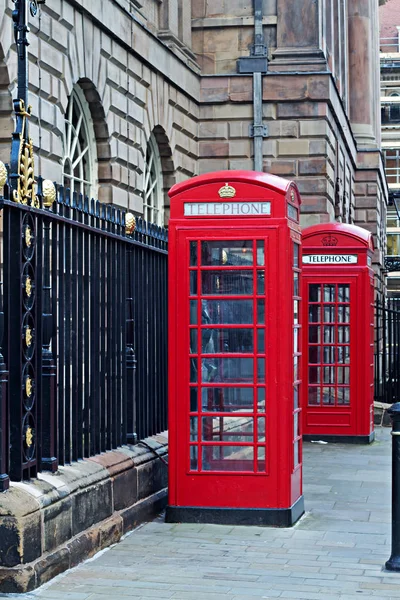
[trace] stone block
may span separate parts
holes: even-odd
[[[294,156],[308,155],[310,152],[310,143],[306,140],[298,140],[278,140],[277,144],[278,154],[280,156],[287,156],[296,155]]]
[[[12,567],[22,563],[27,563],[33,561],[41,555],[42,551],[42,537],[40,513],[41,512],[37,511],[22,518],[8,517],[0,517],[0,566]]]
[[[307,159],[299,159],[298,163],[299,169],[299,175],[321,175],[327,173],[327,163],[326,159],[312,158]]]
[[[43,551],[48,552],[63,544],[72,537],[72,503],[71,498],[66,498],[44,509],[43,514],[43,531],[44,535],[43,540]]]
[[[143,500],[121,512],[121,516],[123,520],[123,529],[124,533],[131,530],[141,523],[149,521],[162,512],[166,507],[168,498],[167,489],[163,489],[158,492],[149,498]]]
[[[200,157],[203,158],[207,157],[211,158],[218,157],[229,156],[229,142],[199,142]]]
[[[138,498],[137,493],[137,472],[135,468],[129,470],[114,477],[113,482],[113,490],[114,510],[121,510],[131,505],[136,503]]]
[[[58,551],[43,557],[35,564],[36,582],[36,586],[40,586],[56,576],[70,568],[70,554],[67,548],[63,548]]]
[[[138,499],[140,500],[148,497],[155,493],[159,490],[167,487],[168,481],[168,470],[166,465],[160,460],[158,459],[137,467],[138,483]]]
[[[199,135],[200,139],[210,138],[215,139],[228,139],[228,123],[213,122],[207,121],[199,124]]]
[[[313,178],[305,179],[299,178],[296,182],[300,192],[300,194],[324,194],[327,190],[327,180],[324,178]]]
[[[100,521],[108,517],[112,514],[112,498],[111,481],[109,480],[103,483],[91,486],[78,492],[73,496],[72,501],[73,518],[72,522],[73,530],[73,536],[90,527],[95,523]]]
[[[81,562],[97,553],[100,548],[100,530],[97,528],[93,528],[72,539],[68,544],[68,547],[70,555],[70,569]]]
[[[292,176],[296,176],[297,172],[296,166],[297,162],[296,160],[277,160],[265,159],[263,165],[263,171],[271,173],[280,176],[285,177]]]
[[[299,103],[291,102],[283,103],[279,102],[277,106],[277,118],[290,118],[315,117],[319,116],[321,112],[321,108],[319,103],[313,102],[305,102]]]
[[[100,535],[100,548],[103,549],[116,543],[120,540],[123,534],[123,518],[119,515],[114,515],[109,519],[100,525],[99,529]]]
[[[32,591],[36,586],[36,574],[32,566],[21,566],[14,568],[0,568],[0,590],[4,593],[22,593]]]

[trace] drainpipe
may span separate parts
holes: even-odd
[[[249,129],[249,137],[254,138],[254,171],[263,171],[263,139],[268,136],[268,131],[267,126],[263,124],[263,107],[262,84],[262,77],[267,71],[267,48],[264,43],[262,18],[263,14],[263,0],[253,0],[254,8],[254,43],[251,47],[250,52],[250,56],[238,58],[237,69],[239,74],[253,74],[253,123]]]

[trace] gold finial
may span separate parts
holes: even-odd
[[[25,330],[25,339],[26,345],[28,348],[31,346],[33,339],[33,335],[32,330],[28,325]]]
[[[232,186],[231,186],[227,183],[226,182],[225,186],[221,187],[218,192],[219,196],[222,198],[232,198],[236,196],[236,189]]]
[[[26,444],[29,449],[32,445],[33,441],[33,432],[31,427],[28,427],[26,431],[25,438]]]
[[[31,229],[28,225],[27,227],[26,225],[24,233],[24,237],[25,243],[28,248],[30,248],[32,244],[33,236]]]
[[[26,294],[30,299],[32,292],[32,288],[33,288],[31,279],[28,275],[25,280],[25,290]]]
[[[1,160],[0,163],[0,188],[3,188],[7,180],[7,170],[5,165]]]
[[[45,180],[44,180],[42,184],[43,200],[43,204],[45,207],[50,208],[55,200],[56,200],[56,189],[54,184],[51,180],[47,179]]]
[[[130,214],[129,212],[125,214],[125,230],[127,235],[131,235],[134,231],[136,226],[136,221],[135,217],[131,212]]]
[[[33,388],[33,384],[32,380],[28,375],[25,380],[25,393],[28,398],[30,398],[32,395]]]

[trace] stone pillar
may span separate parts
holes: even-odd
[[[348,5],[349,90],[349,112],[353,133],[360,148],[376,147],[375,113],[376,109],[374,100],[375,96],[374,86],[376,82],[376,52],[373,41],[377,39],[373,29],[378,23],[372,19],[377,15],[372,5],[377,0],[349,0]]]
[[[269,70],[278,71],[294,70],[299,71],[316,71],[326,69],[326,61],[323,49],[323,38],[322,25],[325,15],[322,14],[323,4],[321,0],[277,0],[277,48],[273,55],[273,59],[269,66]]]
[[[179,37],[179,17],[178,0],[167,0],[163,2],[160,8],[160,26],[159,37],[164,38],[172,36]]]

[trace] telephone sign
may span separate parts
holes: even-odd
[[[303,429],[304,439],[363,443],[373,441],[374,325],[374,274],[371,267],[373,251],[372,234],[357,226],[335,223],[311,226],[303,231],[303,340]]]
[[[267,174],[241,171],[226,171],[197,177],[173,187],[171,191],[171,216],[169,226],[169,501],[166,517],[168,521],[257,524],[284,526],[292,525],[304,511],[302,491],[300,387],[300,297],[301,235],[298,220],[300,196],[294,183]]]

